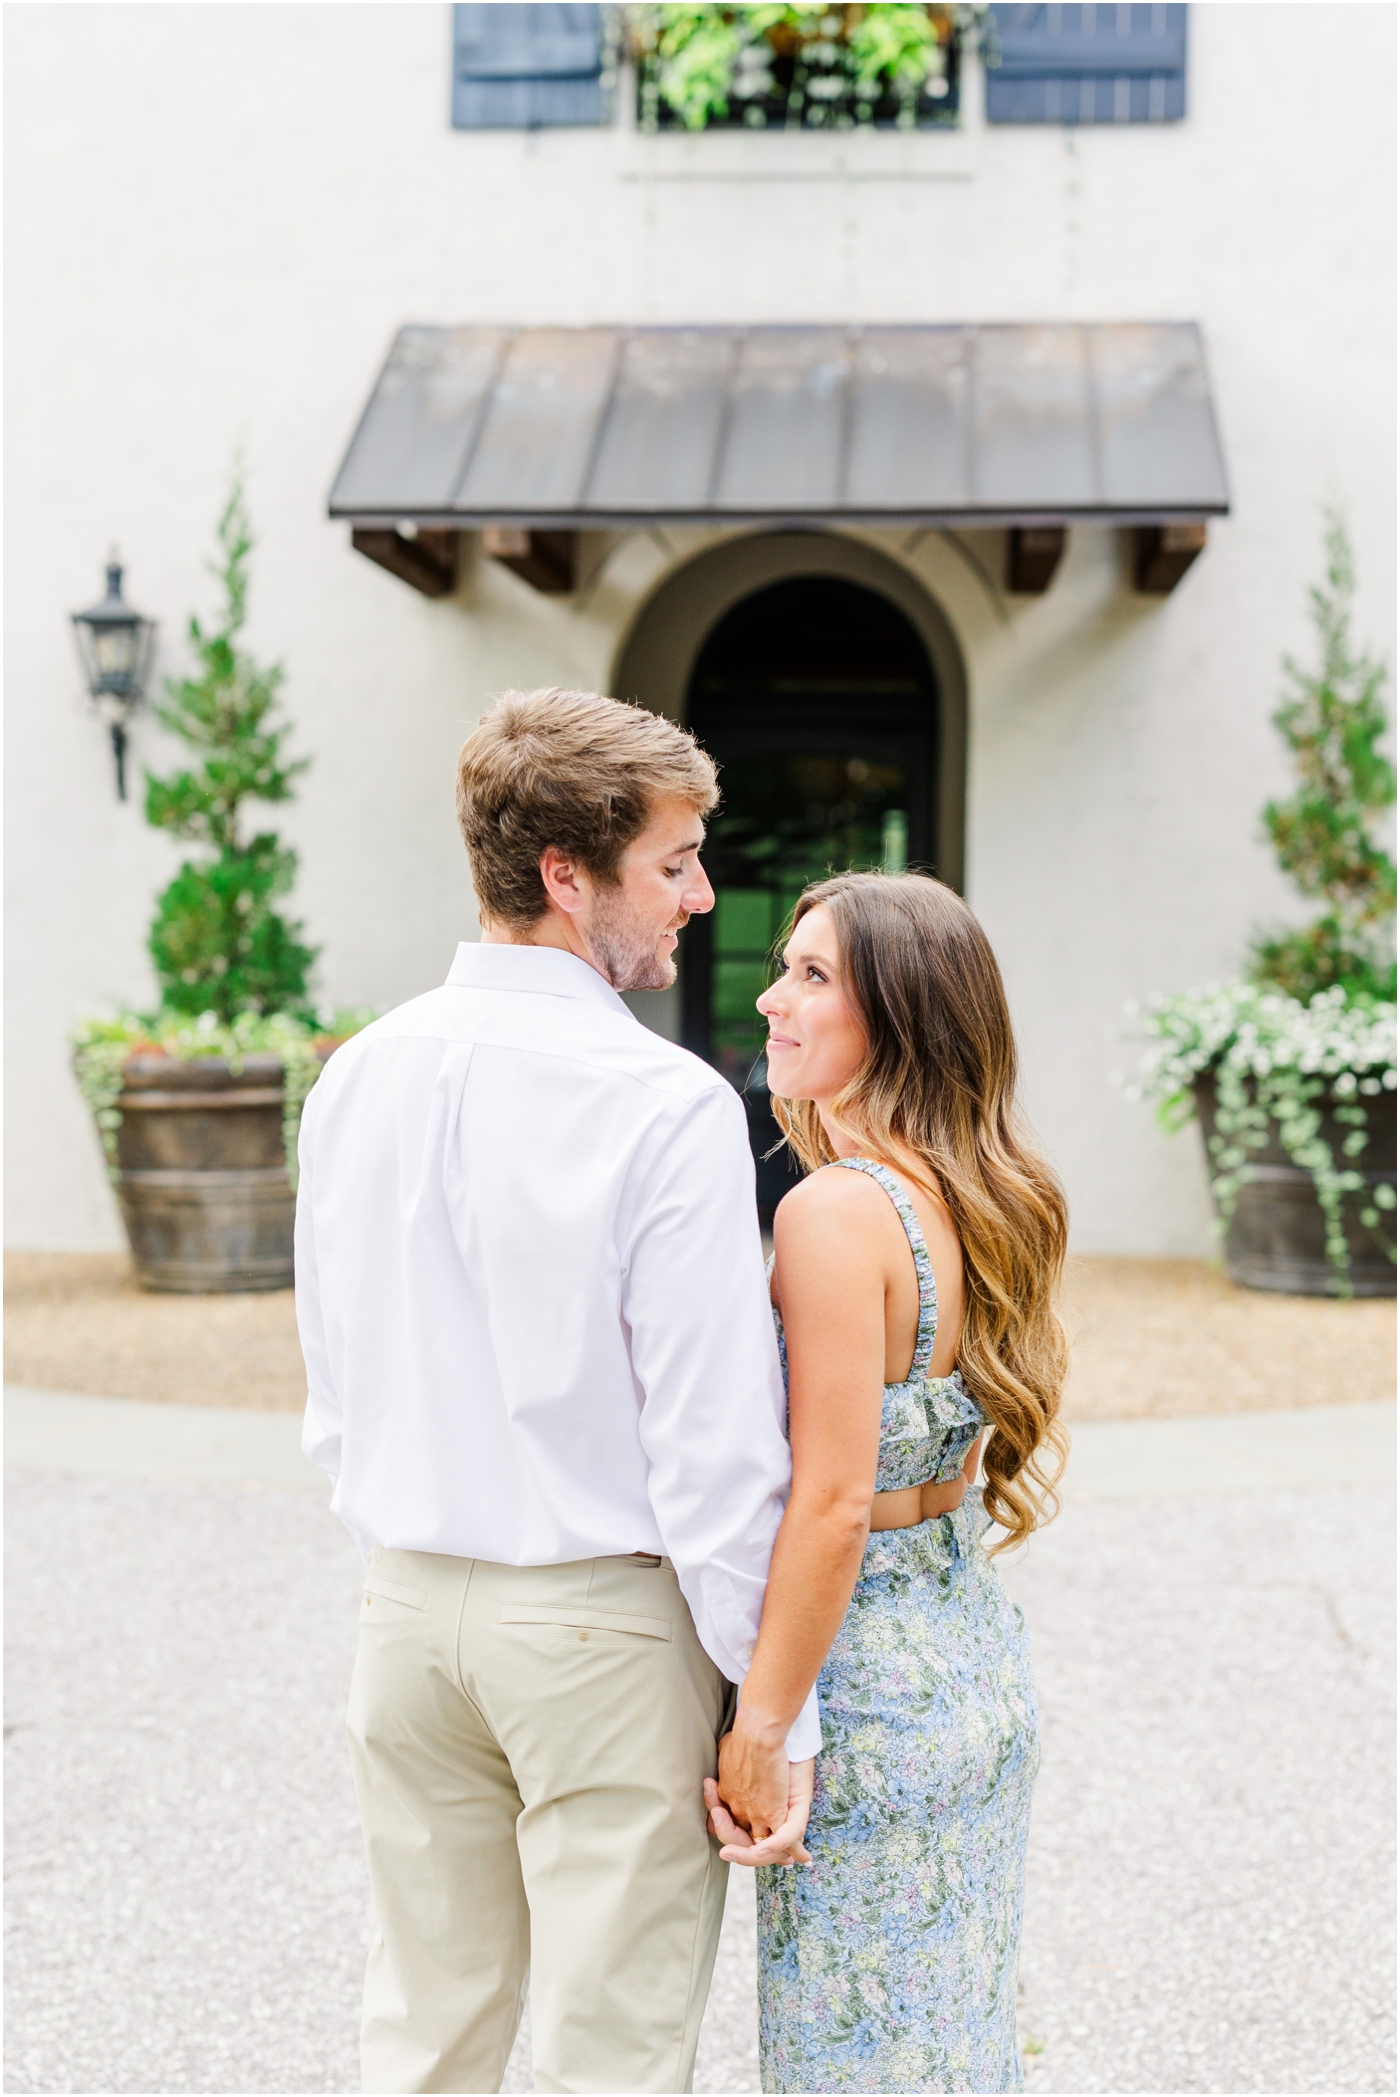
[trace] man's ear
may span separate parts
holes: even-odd
[[[539,862],[540,877],[550,904],[567,915],[573,916],[584,906],[585,895],[576,863],[556,846],[547,846],[541,855]]]

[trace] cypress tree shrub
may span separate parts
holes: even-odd
[[[1281,866],[1304,895],[1324,905],[1311,925],[1255,939],[1251,956],[1251,978],[1305,1003],[1318,992],[1338,987],[1350,998],[1394,999],[1397,983],[1392,931],[1396,900],[1396,865],[1374,836],[1380,817],[1396,800],[1396,774],[1378,745],[1387,723],[1380,697],[1385,666],[1352,642],[1350,628],[1354,573],[1348,537],[1340,515],[1327,513],[1325,581],[1309,593],[1321,660],[1311,672],[1285,658],[1291,688],[1273,718],[1295,758],[1300,783],[1291,798],[1267,803],[1262,817]]]
[[[1352,1295],[1354,1238],[1395,1263],[1396,1185],[1377,1136],[1387,1118],[1381,1102],[1397,1090],[1394,933],[1397,868],[1375,834],[1396,793],[1395,772],[1378,746],[1386,724],[1380,696],[1385,668],[1350,639],[1353,562],[1342,518],[1327,513],[1325,580],[1309,592],[1321,659],[1315,671],[1284,658],[1290,688],[1273,718],[1297,762],[1296,793],[1266,805],[1262,820],[1284,871],[1321,910],[1310,924],[1253,940],[1247,980],[1152,1000],[1139,1019],[1149,1042],[1135,1090],[1156,1102],[1163,1127],[1177,1129],[1200,1114],[1202,1089],[1214,1096],[1212,1123],[1206,1130],[1207,1164],[1221,1232],[1228,1230],[1242,1189],[1258,1178],[1256,1155],[1276,1141],[1295,1167],[1310,1174],[1323,1221],[1331,1293]],[[1292,1227],[1286,1208],[1272,1217],[1282,1241]]]
[[[208,628],[192,616],[188,635],[198,663],[198,675],[166,682],[166,702],[155,711],[162,725],[190,748],[191,765],[163,779],[146,772],[146,818],[151,824],[206,848],[201,858],[186,860],[160,898],[148,942],[167,1012],[214,1014],[226,1025],[241,1014],[293,1013],[308,1018],[307,976],[317,954],[274,906],[293,886],[297,857],[270,829],[247,835],[242,813],[247,802],[286,803],[309,760],[284,757],[283,743],[290,730],[278,707],[281,666],[262,668],[238,645],[246,617],[252,535],[238,470],[217,528],[218,557],[209,564],[223,591],[223,611]]]

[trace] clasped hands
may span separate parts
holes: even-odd
[[[814,1758],[790,1764],[782,1738],[772,1738],[773,1730],[748,1721],[741,1702],[732,1731],[720,1740],[718,1779],[704,1780],[708,1831],[720,1841],[723,1860],[750,1866],[803,1864],[812,1861],[803,1841],[813,1795]]]

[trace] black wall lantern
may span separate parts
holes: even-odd
[[[122,568],[114,551],[106,570],[107,594],[102,602],[86,611],[71,615],[90,694],[100,718],[108,724],[114,756],[119,799],[125,800],[126,723],[141,702],[152,659],[157,624],[127,606],[121,597]]]

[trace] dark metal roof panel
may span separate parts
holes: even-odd
[[[1224,490],[1224,476],[1197,329],[1190,325],[1121,325],[1089,331],[1098,407],[1102,484],[1107,500],[1121,506],[1189,501],[1197,488],[1217,484]]]
[[[754,328],[744,339],[731,390],[729,422],[714,487],[714,508],[721,513],[826,514],[842,505],[843,430],[852,345],[848,332],[837,328]]]
[[[375,388],[335,484],[331,500],[335,514],[377,513],[389,509],[408,516],[423,508],[435,512],[449,507],[470,453],[510,337],[506,329],[407,327],[400,332]]]
[[[827,519],[954,522],[1201,517],[1229,509],[1199,330],[1191,323],[997,324],[978,326],[679,328],[405,328],[396,341],[331,494],[331,515],[367,522],[507,523],[600,526],[622,522]]]
[[[1098,500],[1092,405],[1086,330],[1074,326],[1000,327],[979,329],[975,355],[972,418],[973,496],[975,505],[996,510],[1022,504],[1086,511]]]
[[[731,330],[662,328],[638,331],[625,340],[615,389],[590,480],[589,502],[605,512],[652,508],[665,513],[700,511],[710,501],[739,336]]]
[[[481,432],[452,505],[455,511],[490,515],[512,510],[574,510],[583,505],[598,432],[613,389],[620,347],[618,331],[608,329],[538,329],[518,333],[497,380]]]
[[[845,493],[857,508],[921,506],[955,509],[965,508],[971,499],[968,409],[975,330],[968,328],[867,328],[856,346],[851,431]]]

